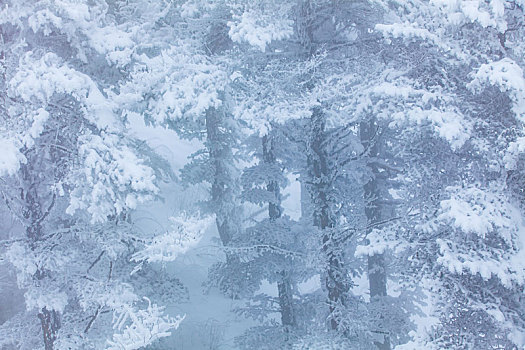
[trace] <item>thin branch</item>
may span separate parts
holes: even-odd
[[[366,238],[368,236],[369,230],[375,227],[381,226],[404,218],[409,217],[417,216],[419,214],[409,214],[410,210],[406,215],[402,216],[398,216],[383,220],[371,223],[362,228],[353,227],[349,227],[344,229],[339,233],[342,234],[351,231],[355,232],[349,235],[345,236],[339,241],[336,243],[343,243],[345,242],[352,237],[353,237],[354,233],[359,231],[363,232],[364,231],[366,232],[364,237]]]
[[[267,211],[268,209],[268,205],[264,206],[260,209],[259,209],[243,220],[244,222],[251,221],[255,221],[255,218],[259,215]]]
[[[25,218],[24,218],[18,214],[18,211],[14,211],[12,206],[11,205],[14,201],[14,199],[13,198],[9,198],[5,191],[1,190],[2,196],[3,197],[7,207],[12,215],[14,215],[19,221],[23,223],[25,220],[26,222]]]
[[[5,245],[5,246],[9,245],[13,243],[20,242],[24,242],[28,240],[25,238],[20,238],[18,239],[4,240],[0,241],[0,245]]]
[[[337,164],[338,162],[338,168],[337,166],[333,173],[334,174],[330,177],[330,181],[334,181],[339,175],[340,170],[350,162],[352,161],[356,161],[365,157],[369,152],[374,143],[373,142],[376,137],[378,133],[379,127],[377,127],[375,131],[373,136],[368,141],[364,150],[354,157],[350,157],[345,159],[341,161],[336,161]]]
[[[94,266],[95,265],[98,263],[104,254],[105,252],[105,250],[103,250],[96,259],[89,267],[86,272],[86,273],[90,273],[89,272]]]
[[[98,307],[95,313],[91,318],[89,322],[84,331],[84,333],[87,333],[91,327],[96,318],[98,317],[101,306],[98,306]]]
[[[55,204],[56,197],[56,193],[53,193],[53,196],[51,202],[46,211],[36,222],[36,224],[40,224],[41,222],[45,220],[45,219],[50,213]]]
[[[389,170],[397,173],[401,173],[402,171],[402,169],[400,168],[394,167],[390,165],[383,161],[381,161],[378,159],[377,159],[370,162],[368,163],[374,165],[385,170]]]
[[[272,245],[268,245],[260,244],[259,245],[255,245],[246,247],[223,247],[224,250],[234,252],[240,252],[253,250],[266,251],[271,251],[285,255],[290,255],[295,256],[302,257],[305,255],[304,254],[284,249]]]
[[[328,143],[337,142],[345,138],[354,132],[355,131],[350,128],[354,126],[354,124],[353,123],[349,123],[340,128],[328,133],[328,138],[322,142],[322,146],[324,146],[328,144]]]
[[[53,147],[61,150],[68,153],[75,153],[72,150],[57,144],[47,143],[41,143],[42,147],[43,146]]]
[[[107,282],[109,282],[111,278],[112,275],[113,263],[114,262],[110,261],[110,266],[108,276]]]
[[[92,282],[96,282],[98,281],[94,278],[86,275],[85,275],[81,276],[81,277],[88,280]]]

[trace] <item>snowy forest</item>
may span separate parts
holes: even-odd
[[[0,349],[214,350],[339,349],[350,350],[525,349],[525,0],[0,0]]]

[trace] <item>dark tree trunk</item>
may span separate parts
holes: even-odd
[[[306,56],[310,56],[314,53],[312,19],[312,8],[310,0],[298,0],[297,5],[296,28],[297,36],[299,40],[300,44],[305,51]]]
[[[41,326],[43,334],[44,346],[45,350],[54,350],[54,343],[56,339],[58,331],[60,327],[60,318],[58,313],[54,310],[50,311],[45,308],[44,307],[38,315],[41,322]]]
[[[208,150],[211,164],[214,172],[211,187],[211,202],[212,210],[216,216],[216,224],[223,247],[227,247],[232,245],[232,241],[238,233],[240,225],[238,213],[236,182],[233,172],[233,166],[232,135],[228,129],[224,124],[224,111],[221,109],[209,108],[206,113],[205,121],[206,125],[207,137],[206,146]],[[219,284],[220,289],[233,299],[238,299],[242,291],[235,288],[238,283],[237,276],[229,272]],[[235,254],[226,252],[226,266],[230,269],[240,264],[239,258]]]
[[[221,111],[214,108],[209,108],[206,114],[207,146],[209,152],[211,164],[213,165],[214,171],[213,180],[211,186],[211,197],[212,203],[216,217],[216,222],[220,238],[224,246],[229,245],[235,233],[238,223],[234,221],[236,217],[234,214],[235,200],[233,191],[230,167],[232,166],[231,162],[233,158],[232,151],[227,139],[229,135],[225,135],[221,123]]]
[[[368,257],[368,273],[370,297],[370,303],[376,303],[381,302],[381,299],[387,295],[387,280],[385,259],[384,254],[375,254]],[[371,168],[372,176],[369,182],[364,185],[364,195],[366,203],[365,210],[368,226],[374,223],[378,223],[382,220],[381,195],[378,180],[380,176],[378,168],[372,161],[367,165]],[[370,159],[375,159],[380,157],[380,148],[378,128],[375,118],[370,118],[370,120],[364,121],[360,124],[360,136],[362,144],[368,151]],[[374,342],[378,349],[383,350],[390,350],[390,339],[388,334],[384,334],[384,330],[374,330],[378,332],[383,332],[377,334],[383,334],[383,342],[378,341]],[[384,321],[380,320],[375,320],[378,321],[376,327],[380,328]],[[379,315],[384,320],[388,315]],[[373,229],[369,228],[367,234]]]
[[[40,201],[49,196],[40,195],[38,190],[42,180],[40,176],[40,172],[36,170],[43,159],[36,159],[36,161],[31,160],[21,166],[23,185],[20,192],[20,198],[24,204],[23,208],[22,215],[26,222],[26,233],[31,249],[36,249],[39,243],[44,239],[43,234],[43,222],[54,205],[54,196],[44,210]],[[45,350],[52,350],[60,327],[60,315],[54,310],[49,310],[43,307],[37,315],[41,323],[44,345]],[[46,283],[45,279],[49,277],[49,272],[42,269],[38,269],[32,278],[39,284]]]
[[[292,285],[288,276],[283,272],[282,275],[282,281],[278,283],[278,291],[279,301],[281,316],[281,320],[282,324],[286,331],[296,326],[296,322],[293,305],[293,296]]]
[[[284,270],[283,271],[279,274],[282,276],[282,280],[277,283],[282,325],[286,330],[295,326],[295,317],[293,309],[293,299],[291,280]],[[274,195],[274,202],[270,202],[268,208],[268,213],[270,221],[275,221],[281,217],[282,213],[280,188],[278,183],[274,181],[269,181],[266,189]],[[263,161],[268,164],[276,164],[276,156],[275,158],[273,139],[267,135],[262,138],[263,154]]]
[[[347,273],[343,263],[343,257],[338,248],[334,245],[333,236],[336,221],[331,212],[331,204],[329,196],[333,189],[330,181],[331,171],[328,161],[328,154],[326,149],[327,139],[325,128],[325,117],[320,107],[315,107],[312,113],[310,127],[310,135],[308,157],[309,180],[310,180],[309,188],[313,209],[313,224],[322,231],[323,250],[326,254],[328,266],[325,281],[325,285],[328,292],[328,298],[330,314],[330,327],[335,330],[339,328],[339,322],[334,312],[338,306],[345,306],[349,287],[347,281]]]

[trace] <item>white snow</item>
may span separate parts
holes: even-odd
[[[20,163],[26,163],[26,159],[24,155],[20,152],[19,148],[14,140],[6,138],[0,138],[0,149],[2,150],[0,153],[0,176],[13,175],[17,172],[20,167]]]
[[[283,40],[293,35],[293,21],[283,16],[284,11],[279,13],[273,13],[267,14],[257,9],[248,9],[240,15],[234,15],[233,20],[227,23],[230,28],[229,34],[232,41],[240,43],[244,41],[264,52],[268,44],[275,40]]]
[[[26,291],[24,295],[26,306],[27,311],[39,311],[45,308],[50,311],[53,310],[57,312],[62,313],[68,302],[67,293],[57,290],[47,290],[45,291],[37,289],[32,289],[27,291]]]
[[[156,178],[153,170],[148,166],[135,153],[118,135],[103,132],[100,136],[88,133],[79,137],[79,155],[83,163],[77,174],[83,181],[78,184],[71,193],[70,205],[65,212],[73,216],[76,210],[82,209],[87,211],[92,217],[93,222],[104,222],[109,215],[118,214],[125,210],[136,208],[137,204],[150,200],[159,192],[155,182]]]
[[[144,249],[134,254],[130,260],[138,262],[144,261],[149,262],[168,262],[173,261],[183,254],[196,246],[209,226],[216,222],[213,216],[202,218],[195,216],[191,217],[183,213],[176,217],[170,217],[171,225],[171,229],[165,233],[155,237],[151,241],[147,243]]]
[[[143,348],[149,345],[160,338],[170,336],[172,330],[176,330],[184,319],[184,316],[171,317],[164,314],[164,309],[150,302],[146,297],[149,305],[146,309],[141,309],[127,308],[116,317],[113,328],[116,330],[111,340],[107,340],[108,345],[107,350],[133,350]]]
[[[479,68],[473,75],[473,79],[467,86],[474,91],[479,90],[484,84],[495,85],[503,92],[508,93],[513,102],[513,110],[518,120],[525,123],[525,82],[524,73],[521,67],[511,59],[506,57],[498,61],[482,64]]]
[[[440,256],[437,262],[455,274],[470,273],[474,275],[478,274],[483,278],[487,280],[494,276],[498,278],[504,286],[510,286],[511,282],[523,283],[525,279],[525,260],[523,251],[525,232],[519,209],[502,196],[496,188],[483,188],[474,186],[465,188],[457,187],[446,188],[451,197],[441,202],[441,208],[436,221],[457,229],[458,241],[451,239],[437,239]],[[504,251],[488,245],[481,249],[471,249],[460,241],[459,236],[469,233],[478,236],[482,245],[487,236],[496,234],[499,238],[504,240],[511,248]]]
[[[87,119],[91,121],[100,129],[115,130],[119,130],[119,125],[113,110],[115,106],[108,100],[103,95],[95,83],[90,77],[75,70],[65,65],[59,57],[52,53],[46,53],[41,58],[29,51],[22,59],[19,69],[9,83],[10,89],[14,95],[29,103],[33,103],[38,102],[47,104],[53,95],[59,93],[71,94],[84,106]]]

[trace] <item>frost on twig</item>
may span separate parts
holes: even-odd
[[[149,298],[143,297],[148,303],[147,309],[136,309],[131,307],[127,307],[119,313],[115,313],[113,325],[115,332],[112,339],[107,341],[108,345],[107,350],[129,350],[138,349],[149,345],[160,338],[166,337],[171,335],[171,330],[176,330],[186,316],[178,316],[174,318],[164,314],[164,308],[160,307],[155,304],[151,304]]]
[[[184,213],[176,217],[170,217],[172,227],[170,231],[155,237],[145,245],[144,249],[134,254],[130,260],[141,263],[146,262],[167,262],[174,261],[176,258],[185,253],[199,242],[204,232],[215,219],[212,217],[201,218],[197,216],[188,216]]]

